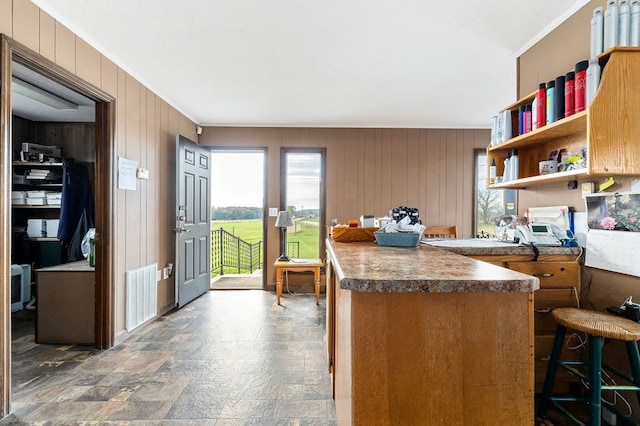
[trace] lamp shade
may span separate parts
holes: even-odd
[[[284,211],[280,211],[278,214],[275,225],[276,227],[285,228],[293,225],[293,222],[289,213],[290,212]]]

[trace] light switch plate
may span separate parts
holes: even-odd
[[[595,186],[593,182],[585,182],[581,184],[581,193],[583,200],[587,194],[590,194],[594,192]]]
[[[277,217],[278,215],[278,208],[269,208],[269,216],[272,217]]]

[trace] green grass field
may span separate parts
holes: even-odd
[[[245,220],[223,221],[212,221],[211,229],[216,230],[222,228],[226,231],[250,243],[254,243],[263,240],[262,231],[262,221],[258,219],[254,220]]]
[[[290,256],[302,258],[319,258],[319,226],[312,224],[318,222],[318,218],[301,221],[296,221],[294,227],[290,227],[287,236],[288,243],[299,242],[299,254],[298,247],[289,244]],[[262,220],[236,220],[234,221],[212,221],[212,230],[216,230],[221,228],[250,243],[254,243],[259,241],[263,241],[262,228]],[[225,273],[237,273],[237,269],[229,270],[225,267]],[[279,244],[279,238],[275,241]]]
[[[297,249],[290,247],[290,249],[294,250],[290,255],[301,258],[319,258],[319,226],[317,225],[318,219],[306,219],[303,221],[297,221],[294,226],[288,230],[287,237],[288,243],[299,242],[299,255]],[[304,222],[314,222],[317,224],[306,223]]]
[[[479,233],[482,231],[489,234],[493,235],[495,231],[495,227],[494,223],[491,223],[487,224],[481,221],[478,224],[477,229],[478,227],[477,232]]]

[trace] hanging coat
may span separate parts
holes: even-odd
[[[66,161],[63,168],[62,193],[60,218],[57,237],[64,245],[69,248],[68,261],[83,260],[82,254],[71,245],[72,241],[80,241],[89,228],[94,227],[94,199],[87,167],[82,164],[76,163],[72,161]]]

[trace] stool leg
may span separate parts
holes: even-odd
[[[590,426],[601,426],[601,389],[602,347],[602,337],[591,335],[589,339],[589,409],[590,416],[589,421]]]
[[[564,340],[566,333],[566,326],[558,325],[548,366],[543,389],[542,397],[539,404],[538,413],[538,417],[542,419],[546,418],[549,404],[552,393],[554,383],[561,352],[564,344]]]
[[[634,385],[640,387],[640,355],[636,341],[627,341],[626,344],[627,349],[627,353],[632,372],[632,376],[634,380]],[[639,402],[640,404],[640,391],[635,391]]]

